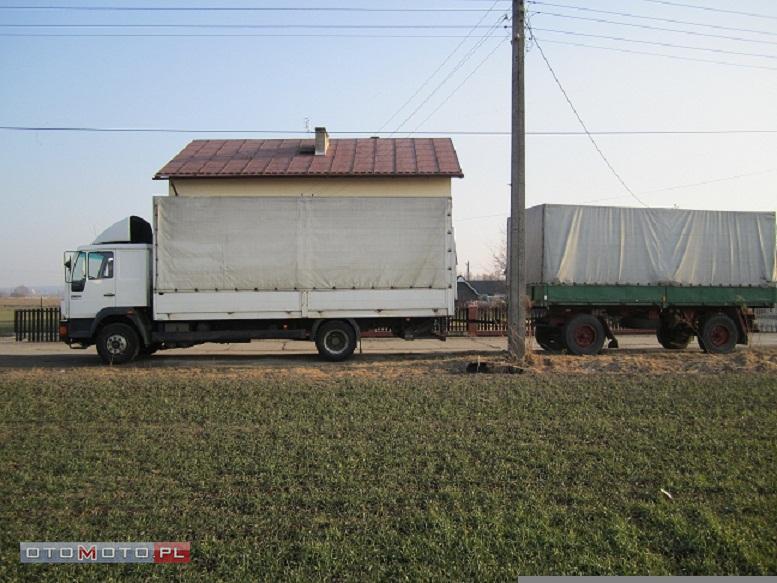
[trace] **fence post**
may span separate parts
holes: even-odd
[[[474,302],[470,302],[467,306],[467,336],[478,336],[478,305]]]

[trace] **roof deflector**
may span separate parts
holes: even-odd
[[[93,244],[116,244],[121,243],[152,244],[152,229],[150,224],[139,216],[130,216],[119,221],[110,226],[104,231],[94,240]]]

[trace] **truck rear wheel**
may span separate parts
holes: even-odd
[[[105,326],[98,332],[96,345],[99,356],[104,364],[124,364],[131,361],[137,356],[139,349],[139,338],[137,333],[130,325],[119,323],[113,323]]]
[[[356,333],[351,325],[343,321],[336,320],[326,322],[319,327],[317,331],[315,340],[317,349],[320,355],[327,360],[334,361],[343,361],[353,354],[356,348],[357,340]]]
[[[683,327],[667,327],[660,325],[656,333],[658,342],[666,349],[673,350],[681,350],[687,348],[693,335],[691,331]]]
[[[565,344],[570,353],[576,355],[594,355],[600,353],[603,347],[606,335],[605,334],[604,328],[598,318],[588,314],[579,314],[566,323],[563,330],[562,337]]]
[[[736,324],[727,314],[718,313],[704,320],[701,333],[699,337],[699,344],[703,351],[712,354],[725,354],[734,351],[738,340],[738,332]]]

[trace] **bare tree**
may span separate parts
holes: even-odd
[[[493,273],[498,276],[494,279],[504,279],[506,275],[507,263],[507,253],[506,238],[503,237],[499,246],[494,250],[492,250],[492,259]]]

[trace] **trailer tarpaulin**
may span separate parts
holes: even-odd
[[[738,212],[555,205],[541,205],[527,209],[526,233],[527,279],[529,283],[615,285],[765,286],[777,282],[777,269],[775,265],[775,212]]]
[[[445,198],[409,198],[221,197],[215,198],[155,197],[156,291],[270,290],[355,289],[449,289],[451,281],[447,254],[454,252],[446,242],[451,227],[450,200]]]

